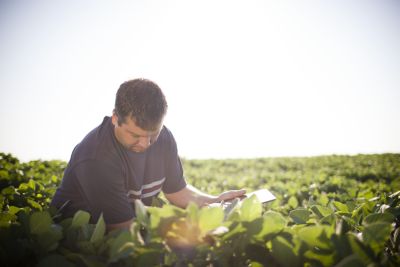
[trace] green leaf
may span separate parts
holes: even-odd
[[[328,253],[324,251],[323,252],[319,250],[309,250],[304,253],[304,255],[305,257],[313,261],[318,261],[322,266],[326,266],[328,267],[333,265],[335,256],[333,252],[329,253]]]
[[[36,234],[39,235],[48,231],[49,231],[53,222],[49,213],[45,211],[41,212],[34,212],[30,217],[29,221],[30,231],[32,234]]]
[[[200,230],[202,234],[203,235],[219,226],[221,226],[224,218],[224,213],[222,209],[218,207],[210,208],[205,207],[200,210],[199,214],[198,223]]]
[[[293,210],[289,213],[290,218],[297,224],[305,224],[309,218],[310,213],[309,212],[307,209],[301,208],[297,208],[299,209]]]
[[[366,217],[365,218],[363,222],[363,225],[374,224],[372,223],[380,222],[393,223],[395,219],[394,215],[393,215],[390,213],[372,213],[374,214],[370,214]]]
[[[62,229],[60,225],[52,224],[49,230],[37,236],[37,240],[39,244],[42,251],[47,252],[57,249],[58,245],[58,241],[60,241],[63,237]]]
[[[298,207],[299,205],[297,198],[293,196],[291,196],[288,201],[289,208],[290,207],[294,209]]]
[[[392,228],[391,224],[386,222],[377,222],[375,223],[369,224],[365,226],[363,232],[362,231],[363,240],[373,248],[375,252],[379,251],[385,246],[385,242],[389,239]]]
[[[136,214],[137,222],[146,227],[148,227],[150,224],[150,220],[145,206],[141,200],[137,199],[135,201],[135,210]]]
[[[244,199],[240,208],[240,215],[241,213],[240,219],[243,221],[251,221],[261,216],[262,210],[262,205],[258,199],[255,195],[254,195],[249,198]]]
[[[160,262],[160,258],[163,256],[162,251],[154,249],[139,249],[138,254],[137,263],[138,264],[134,266],[161,266]]]
[[[285,227],[287,223],[286,219],[279,213],[274,211],[269,211],[265,213],[263,217],[264,221],[263,223],[263,227],[258,236],[262,237],[268,235],[268,234],[277,233],[283,230]]]
[[[5,188],[1,191],[2,196],[3,195],[11,195],[15,193],[16,193],[16,189],[12,186],[10,186]]]
[[[317,247],[321,249],[329,249],[331,245],[331,243],[330,238],[333,233],[333,231],[332,227],[324,225],[320,225],[318,226],[308,226],[303,228],[299,230],[298,235],[298,237],[312,247]]]
[[[348,240],[353,252],[354,253],[355,253],[364,264],[364,266],[366,266],[373,260],[375,256],[373,251],[372,251],[370,247],[368,247],[361,242],[357,237],[352,234],[347,234]]]
[[[359,258],[356,254],[352,254],[342,259],[339,263],[334,266],[337,267],[363,267],[365,266],[363,262]]]
[[[126,257],[130,254],[134,252],[134,244],[131,237],[130,233],[127,231],[122,231],[116,238],[106,241],[109,245],[109,263],[118,261],[122,258]]]
[[[313,205],[311,208],[312,212],[316,214],[319,218],[322,218],[327,216],[333,213],[334,211],[331,209],[330,208],[319,205]]]
[[[34,192],[36,188],[36,184],[34,180],[32,179],[30,179],[27,184],[28,184],[28,187],[32,189]]]
[[[186,209],[187,213],[187,218],[193,223],[197,223],[199,219],[199,209],[198,205],[193,202],[190,202],[187,207]]]
[[[324,194],[321,194],[318,200],[318,204],[319,202],[322,206],[326,206],[329,202],[329,199],[326,194],[327,193],[322,193]]]
[[[95,228],[91,237],[90,242],[94,243],[102,239],[103,238],[106,231],[106,225],[103,218],[103,214],[101,214],[98,220]]]
[[[12,215],[13,215],[17,214],[20,210],[24,210],[23,209],[15,206],[9,206],[8,212]]]
[[[74,214],[73,219],[71,225],[71,227],[75,228],[77,227],[81,227],[88,224],[90,219],[90,215],[89,213],[85,211],[79,210]]]
[[[37,202],[29,198],[28,200],[27,198],[27,203],[33,208],[37,209],[41,211],[42,210],[42,206]]]
[[[299,260],[297,256],[294,252],[294,248],[287,240],[280,236],[277,236],[276,238],[272,240],[272,249],[271,253],[274,258],[283,266],[292,267],[299,266]]]
[[[333,201],[333,204],[336,209],[341,212],[348,213],[350,212],[347,205],[339,202],[337,201]]]
[[[238,205],[240,201],[239,198],[235,198],[233,201],[224,208],[224,219],[227,219],[232,213]]]

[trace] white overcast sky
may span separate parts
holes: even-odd
[[[132,78],[143,77],[156,81],[165,93],[170,106],[165,123],[174,133],[181,156],[187,158],[234,158],[276,156],[305,156],[325,154],[343,154],[400,152],[400,3],[396,1],[271,1],[264,0],[226,1],[170,1],[166,0],[98,1],[38,1],[0,0],[0,151],[14,154],[24,161],[34,159],[59,159],[68,160],[74,146],[107,115],[111,115],[116,90],[122,82]]]

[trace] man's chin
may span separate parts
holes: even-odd
[[[131,147],[130,150],[131,151],[137,153],[142,153],[146,151],[146,149],[144,148]]]

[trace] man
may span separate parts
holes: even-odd
[[[192,201],[201,206],[207,204],[231,199],[242,196],[245,190],[234,190],[225,192],[217,196],[208,195],[187,184],[184,178],[182,166],[177,151],[177,146],[173,136],[169,129],[162,124],[167,110],[167,103],[164,95],[159,87],[154,82],[144,79],[135,79],[123,83],[117,92],[114,111],[111,118],[106,116],[102,123],[88,134],[74,149],[67,167],[61,184],[54,196],[51,205],[59,208],[64,205],[63,216],[72,216],[78,210],[89,211],[93,223],[102,213],[108,230],[119,228],[128,228],[136,215],[132,204],[135,199],[141,199],[145,205],[151,205],[152,199],[162,191],[170,202],[175,205],[184,208]]]

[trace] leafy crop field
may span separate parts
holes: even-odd
[[[273,203],[261,204],[254,198],[247,199],[240,204],[234,201],[229,207],[198,207],[192,204],[185,210],[166,204],[162,196],[155,200],[152,207],[144,207],[140,201],[135,203],[137,218],[129,231],[113,231],[106,234],[104,222],[101,217],[96,224],[89,224],[89,213],[78,211],[73,218],[61,220],[57,211],[48,208],[52,196],[61,180],[66,163],[59,161],[36,161],[22,163],[10,154],[0,153],[0,266],[217,266],[400,266],[400,154],[313,157],[307,158],[270,158],[231,160],[183,160],[185,175],[189,183],[206,192],[215,194],[228,189],[245,188],[250,191],[266,187],[278,197]]]

